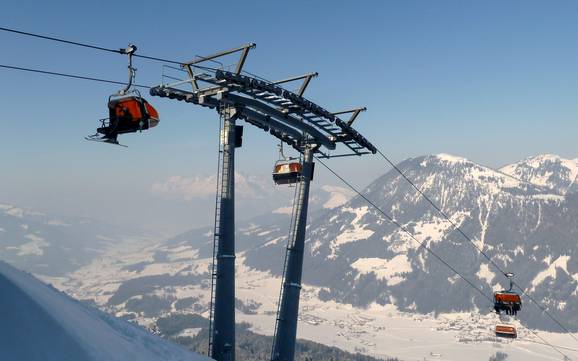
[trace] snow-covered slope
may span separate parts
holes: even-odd
[[[545,154],[528,158],[522,161],[502,167],[500,170],[521,180],[533,183],[537,185],[545,186],[557,191],[561,194],[578,191],[578,159],[565,159],[557,155]]]
[[[0,262],[0,306],[2,322],[0,329],[0,360],[7,361],[107,361],[200,360],[210,360],[205,357],[197,355],[157,337],[140,328],[89,307],[42,283],[30,275],[15,269],[4,262]]]

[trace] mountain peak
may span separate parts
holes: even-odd
[[[465,158],[445,153],[440,153],[432,156],[438,159],[438,160],[450,163],[462,163],[471,162]]]
[[[578,176],[578,159],[566,159],[558,155],[552,154],[542,154],[527,158],[519,162],[504,166],[500,170],[505,173],[524,181],[550,188],[561,194],[576,191],[578,188],[577,180]]]

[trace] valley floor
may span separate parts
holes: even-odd
[[[515,340],[497,339],[492,335],[498,317],[488,312],[484,315],[473,313],[438,315],[419,315],[399,312],[391,305],[383,306],[373,305],[364,310],[340,303],[322,301],[317,297],[320,287],[305,286],[302,291],[298,337],[331,346],[376,357],[396,357],[402,360],[486,361],[498,351],[508,354],[508,361],[563,360],[562,356],[529,331],[518,325],[519,338]],[[211,259],[194,259],[181,257],[177,251],[169,263],[153,263],[139,271],[127,271],[126,266],[148,258],[146,254],[134,254],[130,257],[116,258],[103,258],[63,279],[50,279],[54,286],[70,294],[75,298],[92,300],[100,307],[119,316],[127,315],[126,303],[112,307],[106,303],[122,282],[138,277],[187,272],[191,274],[201,274],[207,271]],[[246,322],[251,325],[250,330],[258,334],[269,335],[273,333],[280,283],[280,278],[244,266],[242,254],[237,260],[237,298],[245,305],[249,305],[249,311],[237,311],[237,322]],[[208,304],[209,288],[202,284],[196,285],[156,289],[154,293],[163,297],[170,296],[177,299],[193,296],[199,298],[201,303]],[[578,343],[568,335],[539,331],[539,335],[554,345],[568,347],[562,351],[571,359],[578,360]],[[145,326],[153,324],[156,318],[140,314],[135,320]],[[206,311],[199,311],[204,317],[208,316]],[[173,304],[171,312],[177,312]]]

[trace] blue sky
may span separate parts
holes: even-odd
[[[316,70],[321,75],[313,81],[306,96],[333,111],[363,105],[368,107],[355,126],[395,161],[424,154],[446,152],[496,167],[539,153],[555,153],[568,158],[578,158],[576,139],[578,132],[578,3],[574,1],[406,1],[297,1],[287,2],[251,1],[191,2],[187,3],[149,2],[12,1],[2,5],[0,26],[44,34],[117,49],[134,42],[142,54],[182,60],[251,42],[258,43],[245,65],[247,70],[273,80]],[[2,167],[0,199],[66,214],[82,214],[137,224],[144,219],[155,219],[155,226],[175,231],[186,228],[192,205],[151,194],[151,185],[172,176],[211,175],[216,167],[217,113],[186,104],[148,97],[161,113],[160,127],[137,136],[121,137],[128,149],[85,142],[83,137],[94,132],[97,119],[106,116],[106,97],[117,90],[118,86],[23,73],[1,69],[2,129],[0,136],[0,163]],[[0,63],[79,74],[123,81],[126,77],[126,59],[121,56],[0,32]],[[245,145],[238,153],[238,167],[243,173],[267,176],[277,155],[274,141],[260,130],[246,127]],[[377,156],[362,159],[334,160],[331,165],[362,187],[386,170]],[[137,83],[156,84],[160,82],[161,64],[136,58]],[[317,182],[338,183],[318,170]]]

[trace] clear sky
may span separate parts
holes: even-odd
[[[1,4],[0,25],[116,49],[134,42],[141,54],[183,60],[251,42],[258,44],[246,63],[247,70],[273,80],[312,71],[320,72],[305,95],[332,111],[366,105],[368,109],[354,125],[394,161],[425,154],[446,152],[496,167],[540,153],[553,153],[570,158],[578,158],[578,26],[576,1],[401,1],[230,1],[208,2],[116,1],[8,1]],[[120,222],[142,223],[172,232],[188,228],[188,219],[197,218],[190,201],[171,200],[151,191],[153,185],[172,176],[209,176],[216,170],[217,114],[189,104],[148,97],[162,115],[159,127],[137,136],[120,137],[129,149],[86,142],[83,137],[94,132],[98,119],[106,116],[108,95],[118,90],[117,86],[0,69],[2,116],[0,136],[0,200],[71,215],[82,214]],[[126,77],[126,59],[122,56],[0,32],[0,64],[30,67],[124,81]],[[244,173],[267,177],[277,156],[275,142],[263,131],[246,126],[244,147],[238,152],[238,169]],[[362,187],[387,169],[378,157],[330,161],[331,165]],[[161,64],[136,58],[138,84],[160,83]],[[318,167],[317,182],[338,184]]]

